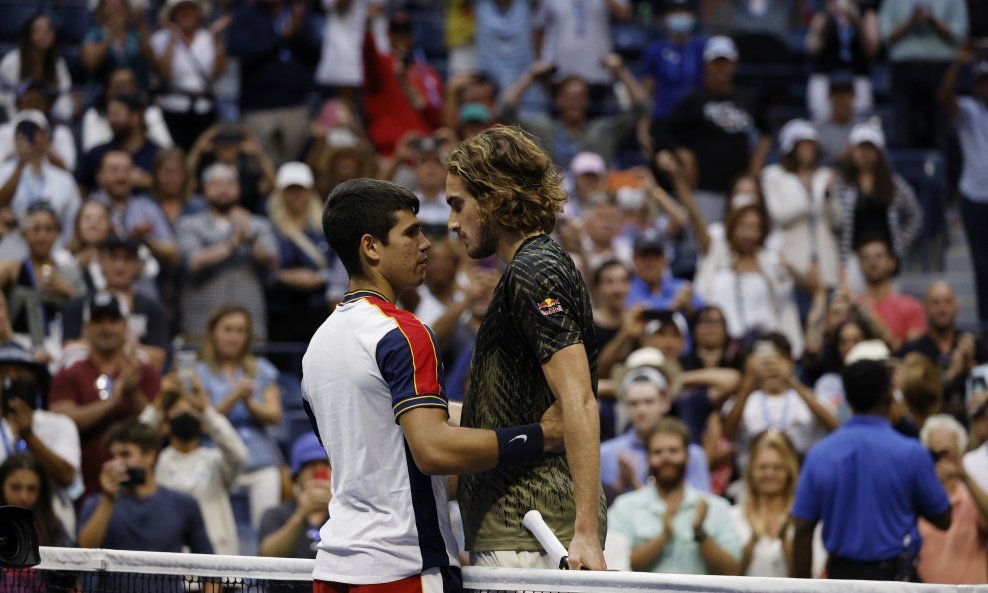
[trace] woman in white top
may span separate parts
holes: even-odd
[[[773,226],[782,232],[782,250],[786,263],[795,272],[797,284],[802,287],[820,282],[828,288],[836,288],[839,283],[839,251],[835,233],[843,219],[839,201],[829,199],[829,188],[833,175],[830,169],[819,165],[820,155],[815,128],[806,120],[791,120],[779,132],[781,163],[767,166],[762,170],[761,179],[764,202]]]
[[[792,556],[793,531],[789,516],[799,472],[797,457],[789,440],[779,430],[769,430],[758,436],[752,446],[751,460],[744,473],[744,496],[730,511],[737,532],[743,543],[741,565],[743,576],[788,577]]]
[[[164,17],[168,25],[152,35],[150,43],[155,59],[155,69],[162,87],[156,102],[162,109],[171,134],[176,144],[185,150],[189,150],[201,133],[216,121],[216,109],[213,84],[226,69],[227,59],[223,43],[217,37],[229,20],[217,21],[221,24],[208,30],[202,27],[202,8],[197,0],[168,0],[164,8]]]
[[[710,235],[709,248],[699,265],[694,288],[706,304],[717,306],[723,312],[731,339],[750,341],[750,337],[766,331],[782,331],[799,357],[803,348],[802,330],[793,296],[793,285],[789,271],[783,266],[778,253],[765,248],[768,231],[768,222],[762,208],[752,203],[732,211],[727,220],[723,239]]]
[[[726,436],[734,440],[739,466],[745,468],[749,459],[749,450],[753,437],[766,430],[775,429],[785,433],[799,455],[805,455],[812,445],[838,426],[834,413],[818,399],[817,395],[794,377],[794,365],[788,340],[782,334],[772,332],[758,338],[745,362],[745,374],[736,396],[725,404],[726,416],[724,426]]]
[[[57,91],[58,97],[51,112],[56,118],[67,121],[71,119],[73,114],[72,101],[70,95],[72,81],[65,60],[58,55],[55,30],[51,18],[44,14],[38,14],[29,20],[24,26],[19,37],[18,47],[8,52],[0,62],[0,104],[6,110],[9,119],[14,113],[15,91],[22,82],[33,80],[42,82],[52,91]]]

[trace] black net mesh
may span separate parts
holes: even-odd
[[[312,582],[305,580],[278,580],[256,579],[239,576],[207,577],[158,574],[111,572],[104,571],[78,572],[32,569],[10,570],[0,569],[0,593],[312,593]]]

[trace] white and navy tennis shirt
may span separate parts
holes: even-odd
[[[315,333],[304,356],[302,390],[308,410],[333,468],[330,518],[321,530],[313,577],[318,580],[352,584],[392,583],[436,567],[459,575],[458,553],[449,520],[447,478],[425,475],[416,466],[397,420],[404,412],[421,407],[447,408],[443,370],[432,331],[411,313],[397,308],[377,292],[362,290],[346,294],[343,301]]]

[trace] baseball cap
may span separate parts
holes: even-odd
[[[633,245],[633,251],[636,256],[648,251],[657,251],[660,255],[664,253],[665,238],[656,228],[647,228],[641,232],[634,238]]]
[[[109,292],[98,292],[87,298],[84,305],[83,316],[85,323],[99,317],[111,317],[118,319],[126,317],[127,313],[126,307],[121,303],[119,299]]]
[[[122,249],[134,256],[138,256],[139,254],[141,243],[132,237],[120,236],[111,233],[103,242],[99,248],[103,251],[109,251],[118,249]]]
[[[853,73],[846,70],[836,70],[829,75],[829,92],[854,90],[855,83]]]
[[[664,326],[669,325],[676,328],[680,336],[687,340],[689,336],[689,329],[688,324],[684,316],[679,311],[668,311],[666,315],[661,316],[659,319],[655,319],[646,324],[644,331],[644,335],[652,335],[658,333]]]
[[[35,360],[30,352],[13,341],[8,341],[0,345],[0,364],[15,365],[33,370],[38,370],[43,366]]]
[[[852,146],[857,146],[864,143],[870,143],[880,150],[885,148],[885,138],[881,128],[874,124],[866,122],[855,125],[850,132],[848,143]]]
[[[493,119],[487,106],[480,103],[473,102],[463,104],[460,109],[459,116],[460,123],[464,124],[471,123],[478,123],[489,124]]]
[[[14,118],[14,124],[16,129],[25,123],[29,123],[33,124],[44,131],[47,134],[51,133],[47,117],[40,111],[35,109],[27,109],[17,112]]]
[[[580,152],[575,155],[570,165],[573,175],[594,174],[601,176],[605,174],[607,169],[604,160],[599,154],[591,152]]]
[[[224,163],[216,162],[205,169],[202,174],[202,180],[203,186],[213,181],[224,180],[235,180],[239,181],[239,176],[237,170],[233,167]]]
[[[703,57],[705,62],[710,62],[720,58],[725,58],[736,63],[738,59],[738,53],[737,48],[732,39],[726,36],[714,36],[708,40],[704,48]]]
[[[328,463],[328,459],[326,453],[314,432],[308,432],[296,438],[292,445],[290,459],[291,457],[291,469],[293,477],[297,475],[305,464],[315,461],[324,461]]]
[[[276,189],[281,190],[291,186],[300,186],[307,189],[312,189],[314,186],[314,177],[311,169],[307,164],[300,162],[287,162],[280,166],[277,172],[276,181]]]
[[[398,10],[392,14],[389,21],[389,31],[412,32],[412,27],[411,18],[407,12]]]
[[[803,119],[793,119],[786,123],[781,129],[779,133],[779,141],[781,150],[783,154],[789,154],[795,147],[798,142],[806,140],[817,141],[818,137],[815,127],[809,122]]]
[[[174,9],[183,4],[190,4],[195,6],[202,10],[201,6],[197,0],[167,0],[163,8],[165,16],[167,19],[171,20]]]
[[[643,376],[641,373],[633,374],[644,369],[654,369],[660,372],[662,381],[656,380],[655,376],[645,376],[650,380],[660,386],[660,389],[667,389],[674,381],[678,374],[676,365],[667,360],[660,350],[654,347],[642,347],[632,352],[625,361],[625,374],[622,378],[620,385],[621,392],[633,381]]]
[[[876,339],[863,341],[853,346],[844,358],[844,365],[850,365],[859,361],[865,360],[893,362],[889,348],[882,340]]]

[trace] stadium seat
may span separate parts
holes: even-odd
[[[445,42],[445,16],[441,13],[423,13],[414,22],[415,44],[424,51],[431,64],[433,58],[445,58],[447,53]]]
[[[35,15],[41,12],[45,12],[46,3],[29,0],[3,0],[0,5],[0,41],[11,42],[16,42],[24,24]]]
[[[281,392],[281,399],[284,409],[288,409],[299,410],[303,409],[303,403],[301,385],[301,378],[294,373],[281,372],[278,377],[277,382]]]
[[[77,1],[63,3],[56,7],[54,15],[58,35],[58,39],[61,44],[77,44],[81,43],[85,35],[93,23],[93,18],[84,0],[75,0]]]

